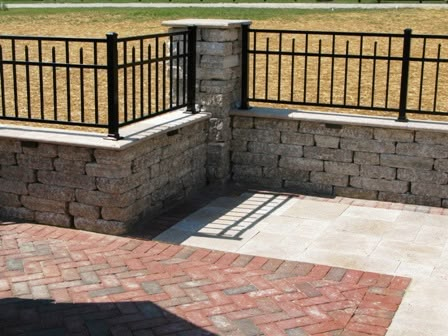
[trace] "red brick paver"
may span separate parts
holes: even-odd
[[[399,305],[410,280],[406,278],[302,263],[227,253],[141,240],[31,224],[0,225],[0,335],[217,335],[384,335]]]

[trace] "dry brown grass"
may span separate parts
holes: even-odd
[[[411,27],[414,33],[435,34],[448,34],[447,10],[390,10],[389,11],[325,12],[316,12],[304,15],[291,15],[277,19],[254,21],[252,27],[257,28],[272,28],[279,29],[353,31],[401,33],[405,27]],[[135,20],[119,13],[98,16],[98,12],[56,14],[0,16],[2,34],[29,35],[104,37],[106,32],[115,31],[121,36],[127,36],[162,32],[166,30],[161,24],[162,19],[147,21]],[[51,108],[46,113],[53,114],[52,79],[51,67],[43,71],[44,91],[48,93],[44,98],[44,105]],[[92,115],[95,107],[88,103],[93,100],[93,71],[85,71],[84,76],[86,83],[83,89],[86,95],[86,115]],[[343,99],[343,70],[344,64],[342,60],[335,62],[335,75],[334,99]],[[58,106],[59,113],[67,110],[66,96],[67,92],[64,84],[65,72],[59,69],[57,75],[60,80]],[[100,120],[104,122],[107,104],[104,93],[106,78],[104,73],[99,72],[98,79],[101,84],[99,104]],[[331,63],[329,59],[322,59],[321,86],[322,92],[327,91],[331,74]],[[444,66],[441,73],[445,77],[444,86],[439,87],[442,96],[443,107],[448,104],[448,69]],[[78,97],[80,92],[79,80],[80,72],[72,69],[71,77],[73,81],[71,89],[71,97]],[[410,79],[411,106],[417,104],[419,76]],[[282,74],[282,97],[287,98],[290,93],[290,69]],[[356,86],[358,77],[349,78],[347,89],[347,98],[357,100]],[[20,113],[26,113],[27,97],[26,88],[23,84],[19,89]],[[277,60],[273,57],[270,61],[270,85],[277,88],[276,76]],[[370,99],[371,79],[364,77],[362,86],[361,99]],[[40,106],[39,86],[31,86],[31,104],[36,107]],[[395,67],[391,67],[391,91],[399,85],[399,70]],[[79,118],[80,104],[79,99],[71,99],[73,118]],[[13,111],[12,88],[10,86],[5,94],[8,98],[6,110]],[[430,81],[436,71],[432,65],[425,68],[425,80]],[[385,90],[378,85],[375,96],[375,101],[385,100]],[[435,93],[429,88],[424,91],[425,104],[430,104]],[[93,61],[90,47],[83,46],[83,55],[86,62]],[[386,66],[378,64],[377,81],[385,75]],[[30,76],[34,83],[38,83],[38,68],[31,68]],[[264,96],[264,85],[258,82],[255,88],[256,94]],[[391,93],[388,99],[391,106],[397,105],[398,95]],[[57,47],[57,60],[64,60],[64,47]],[[282,58],[282,69],[288,69],[291,57]],[[364,53],[372,53],[373,41],[364,45]],[[388,113],[365,111],[350,111],[354,113],[389,115]],[[51,44],[43,50],[47,60],[51,59]],[[364,62],[363,73],[367,74],[372,66],[371,62]],[[258,71],[262,70],[261,79],[264,75],[263,59],[259,57]],[[29,48],[30,60],[37,57],[36,48]],[[296,69],[303,69],[303,60],[296,59]],[[427,48],[428,54],[434,55],[436,45],[432,45]],[[24,45],[17,44],[20,51],[20,58],[24,59]],[[316,59],[309,59],[309,69],[315,69]],[[26,75],[26,71],[20,71],[18,82],[22,82]],[[378,44],[378,54],[383,53],[388,47]],[[300,94],[301,89],[296,80],[294,95]],[[354,61],[347,66],[354,70],[358,68],[358,63]],[[316,84],[311,83],[307,89],[311,92],[316,91]],[[4,45],[3,50],[5,60],[10,55]],[[310,70],[308,77],[317,77],[317,73]],[[270,39],[271,46],[278,45],[274,37]],[[318,41],[313,41],[310,47],[316,50]],[[442,51],[442,57],[448,57],[446,47]],[[318,98],[323,101],[330,97],[323,95]],[[352,41],[351,48],[356,49],[356,42]],[[79,50],[80,46],[73,46],[73,50]],[[40,114],[38,110],[33,111],[33,115]],[[323,46],[329,43],[323,38]],[[136,110],[141,111],[137,101]],[[132,104],[130,95],[127,104]],[[87,121],[93,121],[92,117],[87,117]],[[128,80],[128,88],[133,84]],[[139,69],[135,70],[138,79]],[[296,75],[300,78],[301,74],[297,71]],[[448,120],[442,116],[439,120]],[[128,59],[132,57],[129,50]],[[310,100],[317,99],[314,95]]]

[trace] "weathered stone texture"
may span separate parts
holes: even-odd
[[[71,202],[69,205],[69,212],[72,216],[77,217],[81,217],[91,219],[98,219],[100,216],[100,208],[96,206],[93,206],[75,202]]]
[[[295,133],[287,132],[282,132],[281,135],[281,143],[291,144],[300,145],[313,146],[314,144],[314,138],[312,135],[308,134]]]
[[[415,132],[411,130],[401,130],[385,128],[375,128],[374,131],[374,139],[382,141],[388,141],[409,142],[413,142],[414,140],[414,134]]]
[[[79,229],[84,230],[97,232],[101,233],[114,234],[118,235],[126,233],[130,229],[131,225],[127,223],[116,221],[110,221],[98,219],[93,219],[78,217],[74,219],[74,226]]]
[[[74,201],[74,188],[63,187],[52,185],[48,185],[37,183],[27,185],[28,187],[29,195],[39,198],[54,200],[59,201]]]
[[[340,139],[339,137],[322,135],[316,135],[314,137],[317,148],[318,147],[337,148],[339,148]]]
[[[278,155],[297,157],[303,157],[303,151],[302,146],[298,146],[285,144],[274,144],[259,142],[248,142],[248,148],[249,152],[256,153],[260,153]]]
[[[387,191],[399,193],[404,193],[408,191],[408,182],[402,181],[378,179],[369,178],[365,177],[359,177],[352,176],[350,179],[350,186],[361,189],[370,190]]]
[[[321,160],[306,158],[283,157],[281,157],[278,166],[284,168],[313,171],[323,171],[324,162]]]
[[[20,181],[10,180],[4,178],[0,178],[0,191],[12,193],[22,195],[26,195],[28,194],[27,185],[26,183]]]
[[[341,162],[325,161],[324,165],[325,171],[325,172],[334,174],[347,175],[358,176],[360,171],[360,166],[356,164],[350,163]]]
[[[67,203],[63,201],[51,200],[36,197],[32,196],[22,196],[21,201],[24,206],[29,209],[44,212],[49,212],[54,213],[63,214],[67,212]]]
[[[2,165],[0,169],[0,176],[4,177],[6,179],[19,181],[27,183],[34,182],[36,181],[36,175],[35,170],[18,166],[6,165]]]
[[[320,147],[316,147],[304,146],[304,157],[309,158],[322,160],[342,162],[353,162],[353,152],[349,150],[337,149]]]
[[[297,131],[298,127],[298,122],[296,121],[278,120],[259,118],[255,118],[255,128],[258,129],[266,129],[277,130],[293,132]]]
[[[360,175],[364,177],[374,178],[379,179],[383,179],[394,180],[396,177],[396,168],[386,167],[382,166],[366,165],[360,165]]]
[[[341,143],[340,146],[342,149],[346,149],[354,151],[368,152],[379,153],[395,153],[395,143],[391,142],[385,142],[374,140],[361,140],[345,139],[341,139]]]
[[[32,142],[27,145],[27,142],[22,142],[23,152],[24,154],[36,156],[53,158],[57,156],[57,146],[52,144],[40,143],[36,143]]]
[[[409,156],[398,155],[388,154],[381,154],[380,159],[381,165],[386,167],[407,168],[427,170],[432,170],[434,162],[434,159],[428,158],[424,158]]]
[[[448,158],[448,145],[423,144],[413,143],[397,143],[396,154],[403,155],[419,157],[441,159]]]
[[[95,181],[95,177],[83,175],[78,175],[70,173],[51,171],[42,171],[38,171],[37,177],[38,181],[44,184],[50,185],[63,186],[67,187],[83,189],[88,190],[92,190],[96,189]]]
[[[72,225],[72,217],[68,215],[50,212],[42,212],[36,211],[35,216],[35,220],[39,223],[57,226],[66,227],[71,227]]]
[[[323,172],[316,172],[312,171],[310,177],[310,181],[313,183],[336,186],[348,186],[349,176],[345,175],[334,174]]]

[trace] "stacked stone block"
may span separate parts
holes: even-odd
[[[416,204],[448,207],[448,133],[433,131],[388,128],[339,124],[331,124],[315,121],[282,120],[266,118],[234,116],[232,136],[232,168],[233,180],[267,187],[282,188],[297,192],[313,193]]]
[[[115,234],[126,232],[132,224],[144,216],[154,215],[171,206],[205,184],[206,142],[208,125],[205,120],[139,142],[123,150],[101,149],[4,139],[0,139],[0,218],[12,217],[41,223]]]
[[[241,24],[249,25],[251,21],[231,20],[199,20],[185,20],[167,21],[162,24],[172,27],[170,31],[184,30],[189,26],[197,26],[197,43],[196,92],[197,108],[201,111],[211,113],[208,136],[207,165],[207,177],[212,182],[226,182],[230,177],[230,154],[231,124],[230,111],[236,107],[240,101],[241,73],[240,63],[241,55]]]

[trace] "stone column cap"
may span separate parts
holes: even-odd
[[[253,22],[250,20],[237,20],[215,19],[181,19],[177,20],[173,20],[163,21],[162,24],[163,26],[176,27],[181,27],[196,26],[202,28],[231,28],[243,25],[249,25]]]

